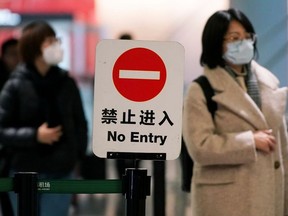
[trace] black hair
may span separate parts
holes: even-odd
[[[20,55],[22,59],[25,63],[28,63],[33,64],[35,60],[38,56],[42,55],[41,48],[42,43],[44,42],[47,37],[55,37],[56,35],[55,31],[54,30],[47,22],[43,21],[33,21],[24,27],[22,32],[22,36],[19,41],[19,47]]]
[[[119,39],[126,40],[132,40],[132,35],[128,33],[124,33],[120,35],[119,38]]]
[[[223,53],[223,40],[224,36],[227,32],[231,21],[238,21],[244,28],[247,32],[255,34],[255,31],[251,23],[244,13],[237,9],[233,9],[226,10],[221,10],[214,13],[208,20],[204,28],[202,36],[202,52],[200,60],[200,66],[207,66],[212,69],[218,66],[225,67],[225,62],[222,57]],[[254,46],[254,56],[257,54],[256,40]]]
[[[17,46],[18,42],[19,41],[15,38],[10,38],[6,40],[2,43],[1,50],[1,56],[5,55],[7,51],[9,48],[9,47],[13,46]]]

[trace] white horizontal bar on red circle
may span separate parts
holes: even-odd
[[[122,79],[140,79],[155,80],[159,80],[160,78],[160,71],[155,71],[133,70],[119,70],[119,78]]]

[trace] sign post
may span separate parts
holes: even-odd
[[[127,201],[126,204],[126,216],[145,216],[145,204],[146,196],[151,194],[150,193],[150,183],[151,177],[147,175],[147,170],[145,169],[140,169],[128,168],[125,173],[123,181],[123,194],[124,194]]]

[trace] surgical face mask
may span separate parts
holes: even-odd
[[[245,40],[234,41],[236,42],[231,42],[227,44],[227,51],[224,53],[223,57],[226,61],[235,65],[240,65],[249,63],[253,58],[254,54],[254,45],[253,47],[254,41],[250,39],[243,39]]]
[[[61,47],[60,43],[56,42],[44,48],[43,53],[43,57],[45,62],[50,65],[56,65],[60,63],[63,59],[63,49]]]

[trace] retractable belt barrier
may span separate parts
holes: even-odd
[[[151,177],[147,175],[147,169],[136,169],[128,168],[122,180],[115,179],[101,180],[48,180],[38,179],[38,174],[34,172],[20,172],[15,174],[14,178],[0,178],[0,192],[7,192],[14,191],[18,196],[18,216],[38,216],[38,200],[37,193],[52,193],[63,194],[67,193],[72,194],[95,194],[120,193],[126,196],[126,216],[145,216],[145,200],[147,195],[150,195],[150,183]]]
[[[122,180],[116,180],[111,180],[38,180],[37,185],[37,191],[40,193],[55,193],[60,194],[64,193],[75,194],[94,194],[98,193],[102,194],[109,193],[122,193]],[[13,178],[0,178],[0,192],[6,192],[13,191]]]

